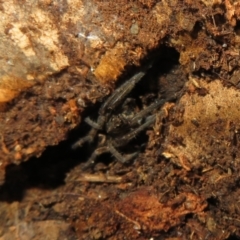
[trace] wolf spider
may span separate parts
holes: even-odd
[[[163,105],[168,99],[158,99],[150,105],[134,115],[126,107],[130,101],[128,97],[126,100],[127,95],[132,91],[135,86],[143,77],[151,66],[149,66],[133,76],[113,92],[100,107],[98,114],[99,114],[96,123],[88,117],[84,121],[92,127],[88,134],[80,139],[71,146],[75,149],[83,145],[85,142],[92,143],[97,136],[100,138],[97,147],[85,164],[84,168],[87,168],[93,164],[98,156],[104,153],[110,152],[118,161],[124,163],[136,157],[139,152],[135,152],[126,156],[121,155],[118,151],[117,148],[125,146],[141,132],[146,129],[155,122],[156,116],[155,114],[151,115],[153,111]],[[119,107],[123,111],[119,113]]]

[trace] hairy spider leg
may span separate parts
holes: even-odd
[[[116,159],[122,163],[124,163],[136,157],[139,153],[140,152],[135,152],[131,154],[130,153],[127,157],[120,154],[115,147],[120,147],[125,145],[131,140],[138,134],[146,128],[153,124],[156,118],[156,116],[154,115],[152,115],[148,117],[147,121],[136,129],[135,129],[131,132],[128,134],[127,134],[120,139],[119,139],[116,141],[108,142],[108,150]]]
[[[87,136],[84,137],[79,139],[79,140],[72,145],[72,149],[76,149],[82,146],[85,142],[92,143],[94,140],[98,132],[98,130],[100,130],[102,129],[107,117],[108,116],[99,116],[97,122],[92,121],[88,116],[85,120],[85,122],[89,124],[92,128],[87,135]]]
[[[164,99],[159,99],[157,100],[149,106],[139,112],[130,120],[129,125],[132,126],[138,123],[139,119],[140,120],[148,114],[150,113],[164,104],[167,101]]]
[[[133,130],[129,133],[120,138],[115,141],[112,141],[112,145],[115,147],[120,147],[125,145],[134,138],[141,132],[147,128],[152,124],[154,123],[156,119],[156,115],[152,115],[148,117],[146,122],[141,125],[137,128]]]
[[[122,163],[123,163],[127,162],[136,157],[138,157],[136,156],[140,153],[139,152],[135,152],[131,154],[129,154],[126,156],[121,155],[111,143],[108,143],[108,149],[111,154],[119,161]]]
[[[138,73],[133,76],[118,88],[114,91],[112,95],[103,103],[99,111],[100,116],[101,115],[103,115],[109,110],[111,110],[118,106],[122,101],[132,90],[135,86],[137,82],[138,83],[146,73],[146,70]]]
[[[94,151],[86,163],[84,164],[83,169],[85,170],[93,165],[94,165],[96,158],[100,155],[104,153],[109,152],[109,147],[107,146],[103,146],[105,147],[101,147],[94,150]]]
[[[98,130],[102,130],[103,127],[105,122],[106,122],[107,117],[108,115],[104,116],[99,116],[96,123],[95,121],[94,121],[89,118],[90,117],[85,118],[85,120],[84,121],[93,128],[97,129]]]
[[[136,157],[139,153],[140,152],[135,152],[131,154],[130,153],[127,157],[123,156],[109,143],[108,146],[101,147],[96,149],[92,154],[88,160],[84,165],[82,169],[85,170],[94,165],[95,161],[97,157],[104,153],[110,152],[116,159],[122,163],[124,163]]]
[[[122,101],[132,90],[135,86],[142,78],[145,74],[145,72],[140,72],[135,75],[129,80],[124,84],[123,83],[123,88],[119,89],[116,90],[114,96],[115,94],[114,98],[112,98],[108,106],[108,108],[112,110],[113,109],[119,105]]]
[[[140,125],[140,122],[141,124],[143,118],[147,116],[147,114],[151,113],[152,112],[156,109],[163,105],[166,101],[165,99],[157,99],[156,101],[149,106],[139,112],[133,117],[130,119],[125,119],[124,116],[120,115],[118,115],[118,116],[124,124],[127,124],[133,127],[136,125]],[[109,125],[107,122],[107,132],[112,132],[115,127],[115,125],[110,122]]]
[[[98,122],[93,121],[90,117],[86,117],[84,120],[88,125],[95,129],[100,130],[102,129],[102,127],[99,123],[98,125]]]
[[[76,149],[82,146],[85,142],[89,142],[90,143],[94,141],[96,134],[97,136],[98,130],[94,128],[93,128],[89,131],[88,135],[82,138],[81,138],[72,145],[72,149]]]

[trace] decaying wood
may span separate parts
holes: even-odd
[[[177,67],[158,79],[160,88],[171,81],[172,87],[167,90],[168,94],[173,94],[178,80],[187,75],[185,89],[179,101],[163,106],[164,117],[158,119],[153,129],[148,131],[149,140],[145,151],[136,162],[128,166],[111,165],[108,170],[100,165],[98,174],[82,173],[79,167],[70,171],[65,186],[56,190],[47,201],[36,200],[43,191],[38,189],[31,189],[22,203],[0,204],[0,214],[3,218],[0,231],[4,240],[24,237],[32,240],[38,233],[38,228],[45,229],[49,223],[54,234],[51,239],[64,238],[58,227],[61,221],[65,236],[69,236],[66,219],[74,230],[75,237],[89,239],[148,239],[159,235],[177,239],[227,239],[232,233],[240,237],[239,222],[239,193],[238,189],[239,175],[239,119],[240,8],[240,2],[231,0],[203,0],[199,1],[155,0],[112,1],[82,0],[24,0],[20,1],[8,0],[0,1],[0,65],[0,185],[4,186],[1,193],[16,185],[10,185],[9,176],[5,176],[6,169],[19,165],[33,157],[39,157],[48,146],[53,146],[66,139],[69,132],[79,125],[84,110],[90,105],[100,101],[113,90],[117,80],[134,66],[140,66],[144,60],[169,53],[166,49],[173,49],[179,55]],[[21,199],[0,194],[1,200],[14,201]],[[24,176],[20,175],[20,183],[25,181]],[[170,229],[172,234],[164,233]],[[55,220],[48,221],[49,216]],[[26,188],[33,186],[28,183]],[[54,219],[59,214],[59,220]],[[159,62],[159,68],[163,67]]]

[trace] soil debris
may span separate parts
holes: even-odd
[[[165,239],[236,239],[240,238],[239,199],[239,122],[239,89],[240,5],[237,1],[225,0],[208,1],[174,0],[157,1],[153,0],[91,1],[84,0],[60,1],[16,1],[0,2],[2,20],[0,24],[1,34],[0,48],[2,54],[0,76],[0,198],[0,239],[52,239],[138,239],[142,240]],[[154,58],[154,66],[131,94],[135,102],[134,111],[144,108],[156,97],[166,98],[174,96],[176,100],[164,104],[156,115],[156,122],[132,141],[126,150],[140,149],[137,159],[122,164],[109,154],[101,155],[91,169],[83,170],[83,166],[95,147],[89,144],[73,152],[70,146],[88,131],[87,126],[81,119],[97,113],[100,104],[126,79]]]

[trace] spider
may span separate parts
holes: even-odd
[[[155,122],[156,116],[155,114],[150,115],[154,110],[160,108],[168,99],[158,99],[153,103],[144,109],[135,114],[127,107],[133,100],[129,98],[126,98],[136,85],[143,77],[151,66],[151,64],[141,71],[137,73],[118,88],[109,96],[99,109],[97,121],[95,122],[88,117],[84,121],[92,127],[88,134],[80,139],[71,146],[75,149],[81,146],[87,141],[91,145],[97,137],[101,140],[98,142],[97,147],[85,164],[83,168],[87,168],[94,164],[97,157],[104,153],[110,152],[116,159],[122,163],[125,163],[137,156],[139,152],[135,152],[126,156],[119,153],[118,148],[125,146],[141,132],[146,129]],[[122,112],[118,113],[117,109],[121,108]]]

